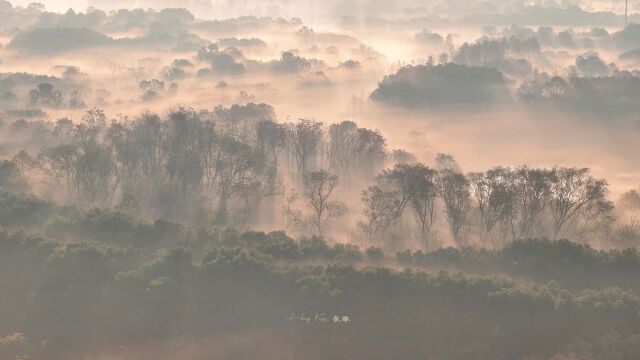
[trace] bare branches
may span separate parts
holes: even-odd
[[[304,177],[304,195],[311,212],[309,219],[310,222],[319,236],[323,236],[328,226],[336,221],[347,212],[347,208],[345,204],[339,201],[332,201],[331,197],[338,183],[338,176],[330,174],[323,170],[308,173]]]

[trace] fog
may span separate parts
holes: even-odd
[[[33,2],[0,0],[0,275],[0,342],[0,359],[386,359],[599,360],[639,358],[640,205],[640,2],[617,1],[429,0],[234,1],[86,0]]]

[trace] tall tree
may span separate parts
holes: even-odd
[[[338,172],[344,178],[348,179],[355,175],[361,175],[367,177],[373,176],[386,159],[386,140],[379,132],[364,128],[359,128],[353,121],[345,121],[338,124],[334,124],[329,127],[327,152],[328,162],[331,169]]]
[[[445,207],[446,215],[453,240],[459,245],[463,245],[462,230],[464,226],[468,224],[469,214],[471,208],[470,191],[470,183],[463,174],[457,173],[450,170],[443,170],[440,175],[440,188]]]
[[[328,145],[327,154],[329,165],[332,170],[337,172],[344,177],[352,171],[357,164],[359,143],[358,138],[358,127],[353,121],[344,121],[340,123],[331,125],[328,131]]]
[[[389,228],[398,221],[398,217],[396,213],[398,207],[399,198],[397,192],[393,190],[384,189],[379,186],[371,186],[362,192],[361,198],[364,208],[364,213],[366,220],[358,225],[365,231],[368,237],[369,241],[373,241],[378,235],[384,235]]]
[[[471,188],[472,196],[475,201],[475,208],[479,218],[481,237],[482,241],[493,241],[502,238],[503,232],[514,209],[514,196],[511,185],[511,170],[504,168],[498,167],[483,173],[470,173],[468,176]]]
[[[285,148],[286,142],[286,129],[281,125],[270,120],[264,120],[256,123],[256,147],[261,156],[265,159],[266,166],[277,168],[280,153]]]
[[[436,213],[436,201],[438,194],[438,189],[437,172],[421,163],[413,164],[397,164],[391,169],[385,170],[379,175],[377,180],[381,188],[391,190],[396,198],[394,202],[388,201],[383,202],[388,205],[394,205],[393,209],[388,210],[388,215],[394,222],[399,220],[403,215],[405,210],[408,206],[415,218],[421,238],[422,243],[426,247],[430,246],[429,240]],[[382,193],[381,195],[389,196],[389,194]]]
[[[551,195],[550,204],[553,221],[553,235],[555,239],[559,237],[570,222],[581,219],[589,223],[597,217],[608,214],[613,208],[612,203],[605,198],[608,190],[608,185],[605,179],[597,179],[592,176],[588,168],[554,168],[552,182],[550,188]]]
[[[297,123],[289,125],[287,133],[288,146],[293,156],[299,176],[304,177],[319,151],[323,134],[323,126],[322,122],[306,119],[300,119]]]
[[[437,172],[436,171],[421,164],[417,164],[410,167],[410,205],[418,225],[424,247],[427,248],[430,246],[429,241],[431,230],[435,220],[436,208],[436,201],[438,194]]]
[[[551,170],[543,169],[534,169],[524,166],[519,168],[515,171],[513,184],[519,221],[513,230],[514,238],[525,238],[533,236],[535,228],[541,221],[541,217],[547,206],[549,198],[551,182],[553,175]]]
[[[327,226],[334,222],[344,215],[347,211],[347,207],[342,202],[331,200],[331,197],[338,183],[338,176],[330,174],[324,170],[309,172],[304,177],[304,195],[311,211],[310,222],[319,236],[324,236]]]

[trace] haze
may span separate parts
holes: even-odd
[[[610,1],[435,0],[223,1],[12,1],[0,0],[0,294],[0,359],[260,359],[621,360],[640,358],[640,254],[640,15],[640,2]]]

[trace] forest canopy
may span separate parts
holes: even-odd
[[[492,69],[451,64],[433,66],[423,65],[405,67],[394,74],[383,79],[371,95],[371,100],[414,108],[447,106],[471,104],[490,104],[494,102],[508,101],[510,97],[503,77],[500,72]]]

